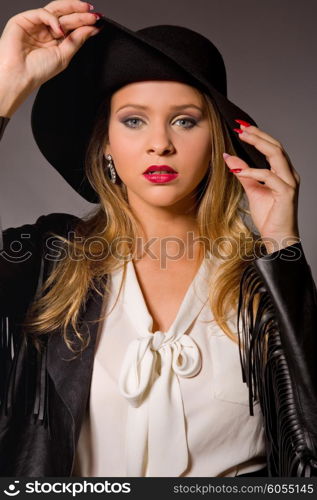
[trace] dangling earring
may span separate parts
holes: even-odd
[[[106,154],[105,157],[108,162],[107,169],[108,167],[108,174],[111,181],[114,185],[116,183],[117,177],[116,171],[114,166],[112,157],[110,154]]]

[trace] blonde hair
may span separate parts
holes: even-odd
[[[122,286],[126,275],[126,263],[135,252],[135,243],[140,227],[129,206],[124,184],[116,185],[111,183],[106,173],[104,154],[105,145],[108,140],[107,133],[111,102],[109,97],[100,107],[87,150],[85,165],[85,173],[90,183],[100,197],[100,204],[77,224],[75,230],[77,238],[68,238],[52,233],[67,248],[66,257],[57,263],[43,284],[40,296],[33,300],[26,315],[23,325],[27,333],[32,336],[35,344],[39,345],[40,336],[58,328],[62,328],[64,340],[70,350],[74,353],[73,342],[66,333],[70,324],[81,346],[80,351],[86,348],[90,339],[78,326],[81,308],[87,299],[91,288],[104,297],[108,292],[106,275],[123,266],[113,253],[106,251],[114,240],[118,241],[117,249],[124,263]],[[223,152],[235,155],[235,151],[225,124],[216,106],[207,94],[200,93],[206,107],[210,128],[212,147],[210,162],[211,166],[195,191],[197,198],[197,222],[200,238],[205,248],[219,259],[216,273],[210,282],[209,301],[214,320],[231,339],[237,342],[237,337],[228,324],[228,314],[237,307],[239,288],[242,272],[258,250],[262,251],[262,243],[251,230],[246,220],[250,213],[246,206],[244,191],[238,179],[228,171],[222,156]],[[215,242],[221,242],[221,255],[216,255]],[[100,242],[104,247],[104,256],[100,258]],[[94,320],[99,322],[104,320],[105,314]],[[87,240],[91,242],[87,248]]]

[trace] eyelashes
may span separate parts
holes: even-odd
[[[193,128],[196,124],[197,126],[197,121],[193,119],[189,118],[181,118],[177,120],[176,121],[176,122],[179,121],[187,122],[191,124],[191,126],[189,127],[184,127],[187,128]]]
[[[139,118],[135,117],[131,117],[123,120],[120,122],[122,123],[129,128],[133,128],[136,129],[140,128],[139,126],[131,125],[131,122],[143,122],[143,120]],[[180,127],[186,129],[190,129],[194,127],[198,123],[196,119],[190,118],[179,118],[173,123],[182,122],[186,122],[190,124],[190,126]]]

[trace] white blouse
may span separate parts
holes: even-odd
[[[203,477],[232,476],[254,471],[266,465],[263,420],[259,404],[254,404],[254,416],[249,415],[248,390],[242,379],[238,347],[215,323],[209,306],[207,278],[217,260],[209,254],[203,261],[184,298],[173,323],[167,332],[152,332],[153,321],[145,302],[132,261],[128,262],[126,280],[116,305],[115,303],[122,279],[122,269],[113,272],[109,278],[110,292],[107,307],[107,316],[103,324],[96,348],[89,404],[80,434],[73,475],[85,477],[156,477],[199,476]],[[236,332],[236,312],[228,321],[231,328]]]

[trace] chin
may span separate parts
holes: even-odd
[[[152,196],[149,198],[144,199],[145,202],[150,205],[154,207],[158,207],[165,208],[172,207],[181,202],[185,200],[188,195],[168,196],[167,197],[167,193],[162,193],[161,189],[159,194],[158,192],[155,196]]]
[[[132,189],[128,187],[128,198],[129,196],[129,190],[131,195],[131,201],[138,198],[148,205],[150,206],[160,208],[158,207],[166,208],[175,206],[177,203],[184,202],[191,195],[192,189],[186,190],[175,189],[175,186],[159,185],[154,186],[148,186],[151,188],[146,190],[140,189]]]

